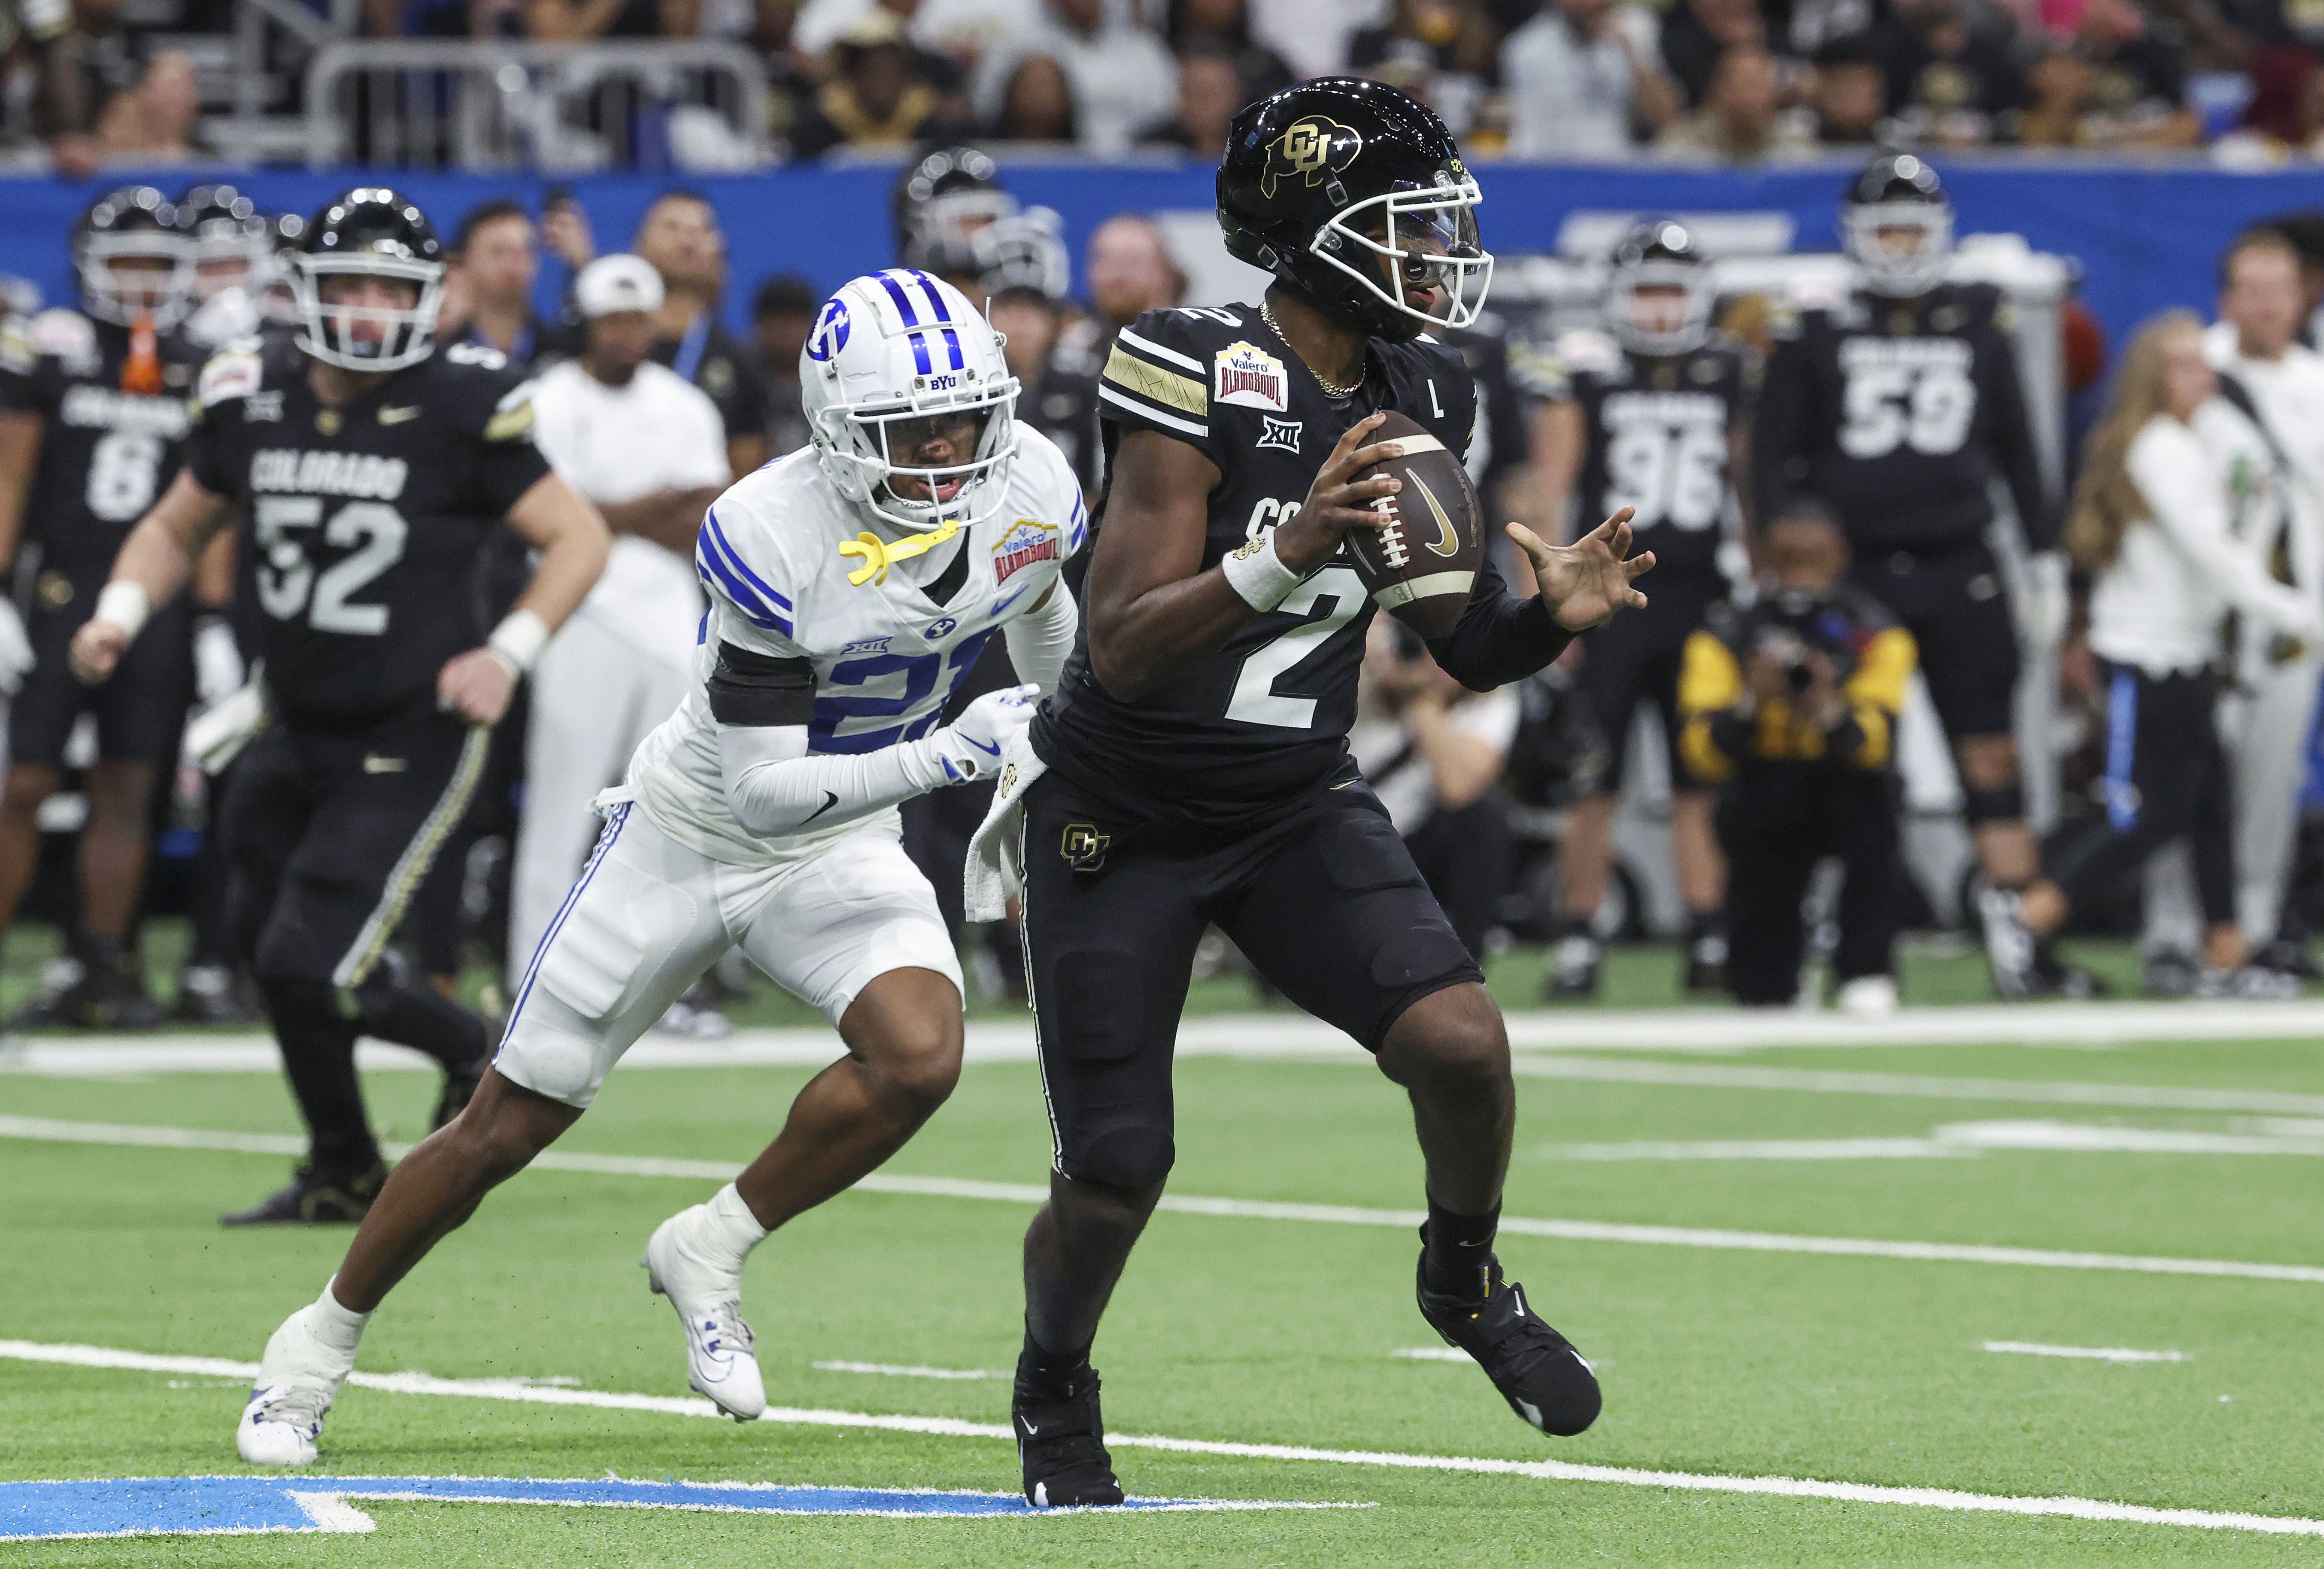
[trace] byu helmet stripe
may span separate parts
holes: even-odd
[[[893,277],[885,272],[876,275],[879,281],[899,309],[904,325],[908,328],[919,325],[919,319],[908,297]]]
[[[940,329],[949,351],[951,368],[957,370],[964,368],[965,363],[959,337],[954,328],[948,326]]]
[[[882,272],[876,276],[896,305],[908,329],[919,326],[919,318],[904,291],[890,274]],[[924,337],[918,331],[908,331],[906,335],[912,346],[917,370],[923,375],[932,373],[933,365]],[[957,363],[959,356],[955,348],[954,358]]]
[[[910,270],[910,274],[920,285],[931,306],[935,321],[949,324],[952,318],[935,283],[926,273],[917,270]]]

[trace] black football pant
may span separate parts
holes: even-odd
[[[1461,809],[1435,811],[1404,840],[1417,868],[1470,955],[1482,964],[1485,937],[1499,919],[1502,900],[1509,886],[1512,848],[1505,802],[1491,793]]]
[[[1899,789],[1893,775],[1832,765],[1761,762],[1747,764],[1723,790],[1715,818],[1717,836],[1729,863],[1725,913],[1729,939],[1728,983],[1738,1001],[1750,1006],[1788,1004],[1797,992],[1807,937],[1801,908],[1816,865],[1827,856],[1839,858],[1845,876],[1838,909],[1840,937],[1833,967],[1840,982],[1889,974],[1899,911]]]
[[[2200,903],[2207,924],[2223,924],[2236,919],[2232,792],[2227,764],[2216,725],[2217,682],[2207,671],[2152,677],[2130,666],[2109,664],[2105,776],[2101,788],[2105,824],[2069,841],[2052,859],[2050,872],[2074,906],[2084,908],[2124,891],[2135,898],[2135,878],[2153,852],[2181,837],[2189,843]]]

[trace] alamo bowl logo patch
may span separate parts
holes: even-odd
[[[1287,410],[1287,378],[1283,362],[1247,342],[1239,341],[1215,355],[1213,402],[1255,408],[1280,413]]]
[[[1028,520],[1019,520],[993,547],[996,583],[1004,583],[1016,572],[1038,563],[1060,559],[1061,550],[1059,530],[1054,526]]]
[[[1345,171],[1360,152],[1364,142],[1359,132],[1320,115],[1302,117],[1268,145],[1268,161],[1260,180],[1262,195],[1272,199],[1282,187],[1295,180],[1311,188],[1320,184],[1329,174]]]

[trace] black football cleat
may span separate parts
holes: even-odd
[[[1728,986],[1726,968],[1729,946],[1723,929],[1706,928],[1689,937],[1681,977],[1683,992],[1697,995],[1724,992]]]
[[[1505,1281],[1497,1259],[1485,1270],[1485,1295],[1476,1299],[1430,1292],[1423,1274],[1416,1288],[1420,1312],[1446,1342],[1472,1356],[1516,1414],[1537,1430],[1557,1436],[1572,1436],[1585,1431],[1600,1414],[1603,1399],[1592,1369],[1571,1343],[1531,1310],[1521,1285]]]
[[[1556,942],[1551,952],[1550,972],[1543,986],[1544,1000],[1551,1002],[1587,1001],[1597,996],[1603,950],[1595,937],[1584,932],[1575,932]]]
[[[232,1227],[281,1225],[350,1224],[361,1222],[383,1184],[389,1168],[376,1159],[368,1169],[355,1174],[321,1172],[310,1165],[301,1165],[290,1184],[250,1208],[222,1216],[220,1224]]]
[[[1119,1506],[1125,1497],[1103,1444],[1098,1375],[1090,1368],[1067,1398],[1047,1401],[1028,1398],[1020,1389],[1012,1399],[1012,1419],[1022,1464],[1024,1494],[1036,1508],[1074,1508]]]
[[[264,1018],[251,983],[233,969],[222,964],[189,964],[182,973],[171,1016],[177,1022],[215,1026],[232,1026],[254,1024]]]

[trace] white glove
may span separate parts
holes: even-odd
[[[997,773],[1003,751],[1028,727],[1041,697],[1038,686],[1029,683],[982,695],[972,702],[956,721],[929,736],[951,785],[968,782]]]
[[[230,623],[222,615],[204,614],[196,618],[192,640],[192,649],[198,707],[208,708],[244,686],[247,671]]]
[[[0,697],[14,697],[34,663],[34,657],[21,615],[12,602],[0,598]]]
[[[2061,641],[2067,630],[2070,614],[2068,564],[2062,553],[2053,550],[2033,554],[2026,562],[2024,591],[2017,607],[2020,627],[2027,641],[2038,648],[2053,648]]]

